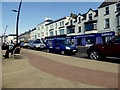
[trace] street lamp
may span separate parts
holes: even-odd
[[[18,27],[19,19],[20,11],[22,3],[22,0],[21,0],[19,6],[18,10],[12,10],[13,12],[17,12],[17,16],[16,29],[16,37],[18,43]]]

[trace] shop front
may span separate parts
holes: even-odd
[[[115,36],[115,32],[108,32],[104,33],[100,33],[85,35],[79,35],[73,36],[75,37],[70,39],[75,39],[72,41],[76,41],[73,43],[78,46],[91,46],[92,45],[104,43],[110,40],[111,40],[111,38]]]
[[[53,36],[45,37],[45,39],[65,39],[66,37],[65,33],[64,35],[59,35]]]
[[[68,41],[71,45],[82,46],[89,46],[97,44],[101,44],[106,42],[110,40],[111,38],[115,36],[115,32],[108,32],[104,33],[99,33],[93,34],[81,35],[71,36],[61,35],[48,37],[44,38],[46,39],[51,39],[58,38],[61,39],[59,38],[65,39],[69,40]]]

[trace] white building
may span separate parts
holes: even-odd
[[[62,18],[61,18],[57,20],[53,21],[50,23],[46,24],[46,33],[48,33],[47,36],[48,37],[56,36],[55,37],[57,36],[66,34],[66,25],[65,25],[68,21],[69,17],[64,17]]]
[[[37,25],[36,29],[37,27],[37,35],[36,33],[37,39],[43,39],[48,36],[48,31],[46,30],[47,28],[46,29],[46,24],[50,23],[51,22],[52,22],[51,18],[45,18],[45,21],[41,23],[38,25]]]
[[[37,33],[38,33],[36,28],[35,28],[31,30],[30,35],[30,40],[36,40],[37,38]]]
[[[35,30],[32,32],[31,33],[31,40],[38,39],[43,39],[60,38],[67,38],[72,44],[77,45],[82,45],[82,46],[94,44],[98,44],[106,42],[112,38],[114,36],[120,34],[120,0],[114,0],[114,2],[109,0],[109,2],[106,2],[106,0],[98,7],[98,10],[95,10],[89,9],[87,13],[83,14],[78,14],[78,15],[71,13],[69,17],[64,17],[54,21],[50,20],[52,19],[47,19],[43,22],[36,26],[37,30]]]
[[[14,41],[12,42],[16,41],[16,34],[9,34],[7,37],[7,42],[9,42]]]

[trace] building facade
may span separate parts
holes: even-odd
[[[37,39],[45,39],[45,36],[46,38],[49,34],[47,29],[48,29],[46,25],[47,24],[53,22],[51,19],[52,18],[46,18],[44,19],[46,20],[38,25],[37,25],[36,29],[37,27],[36,35]]]
[[[30,35],[31,31],[30,29],[28,32],[27,30],[24,34],[23,32],[21,35],[19,35],[18,39],[19,37],[19,41],[30,41],[31,37]]]
[[[120,34],[120,0],[116,0],[116,2],[108,2],[105,0],[98,8],[98,10],[95,10],[89,9],[87,13],[83,14],[81,14],[79,13],[78,15],[71,13],[70,16],[61,18],[57,20],[52,21],[50,18],[45,19],[45,21],[36,26],[36,30],[33,30],[30,34],[31,40],[40,39],[44,39],[61,38],[66,38],[71,44],[85,46],[96,44],[98,44],[106,42],[112,38],[113,36],[118,35]]]

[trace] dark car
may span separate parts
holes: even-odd
[[[75,53],[73,54],[77,53],[78,49],[77,50],[76,46],[72,45],[70,45],[66,39],[54,39],[50,40],[47,40],[46,43],[46,51],[49,52],[59,53],[63,55],[66,54],[72,54]]]
[[[109,41],[103,44],[101,44],[90,46],[90,47],[87,51],[88,56],[92,59],[95,60],[102,59],[106,57],[120,57],[120,36],[117,36],[115,37]]]

